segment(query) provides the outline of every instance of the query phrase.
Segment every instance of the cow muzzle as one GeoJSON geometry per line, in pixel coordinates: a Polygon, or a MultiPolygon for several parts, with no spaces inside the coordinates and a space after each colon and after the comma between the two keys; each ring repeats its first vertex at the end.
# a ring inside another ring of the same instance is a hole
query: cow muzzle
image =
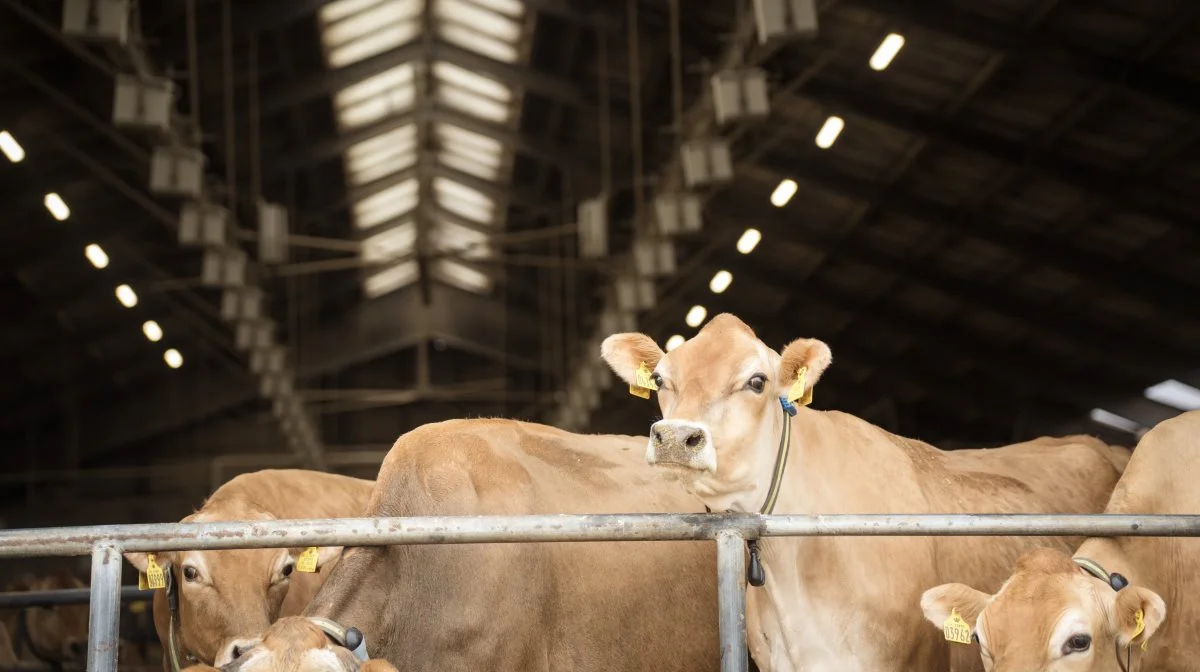
{"type": "Polygon", "coordinates": [[[646,453],[647,462],[653,465],[660,464],[681,466],[700,471],[715,472],[717,467],[716,455],[710,431],[706,425],[682,420],[663,420],[652,424],[646,453]]]}

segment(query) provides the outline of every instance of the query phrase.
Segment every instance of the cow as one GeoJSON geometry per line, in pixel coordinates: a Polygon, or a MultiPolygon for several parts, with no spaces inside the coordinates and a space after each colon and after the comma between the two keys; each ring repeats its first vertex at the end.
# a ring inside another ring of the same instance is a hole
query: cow
{"type": "MultiPolygon", "coordinates": [[[[957,582],[927,589],[920,602],[924,615],[941,629],[953,611],[961,618],[977,640],[988,672],[1074,672],[1142,669],[1163,672],[1195,671],[1198,667],[1200,608],[1194,597],[1200,590],[1200,579],[1192,569],[1193,558],[1200,557],[1200,539],[1169,537],[1091,537],[1082,542],[1072,555],[1047,549],[1028,553],[1017,561],[1014,573],[993,595],[957,582]]],[[[1196,514],[1200,507],[1196,485],[1200,480],[1200,411],[1190,411],[1157,424],[1141,438],[1104,511],[1108,514],[1196,514]]]]}
{"type": "MultiPolygon", "coordinates": [[[[369,546],[348,548],[304,614],[362,630],[368,656],[387,660],[406,672],[569,670],[576,672],[640,670],[704,672],[719,670],[720,652],[717,624],[715,544],[708,541],[665,541],[657,542],[563,542],[369,546]]],[[[645,437],[575,434],[540,424],[507,419],[473,418],[424,424],[398,437],[383,463],[365,515],[381,517],[410,516],[701,512],[704,507],[672,476],[647,467],[641,455],[645,437]]]]}
{"type": "MultiPolygon", "coordinates": [[[[713,511],[815,514],[1098,512],[1121,473],[1110,446],[1088,437],[1055,438],[984,450],[942,451],[927,443],[894,434],[850,414],[808,408],[813,389],[833,359],[829,346],[816,339],[795,339],[779,354],[762,342],[748,325],[729,313],[716,316],[693,337],[667,354],[644,333],[610,334],[601,344],[601,358],[642,397],[656,388],[662,419],[652,425],[644,450],[648,463],[685,476],[689,488],[713,511]]],[[[945,641],[932,636],[915,607],[923,590],[950,577],[966,577],[978,585],[997,586],[1020,553],[1039,544],[1070,549],[1072,540],[1053,537],[771,537],[751,544],[751,568],[760,568],[766,583],[747,592],[748,643],[755,662],[764,672],[806,670],[946,670],[952,655],[945,641]]]]}
{"type": "MultiPolygon", "coordinates": [[[[181,664],[192,661],[223,666],[239,653],[238,647],[265,630],[276,618],[300,613],[328,576],[328,572],[297,572],[295,555],[287,549],[247,549],[210,551],[174,551],[153,554],[156,566],[169,573],[171,589],[178,597],[176,614],[172,615],[166,590],[155,590],[152,609],[155,628],[163,648],[163,669],[173,669],[172,652],[181,664]],[[174,623],[174,638],[169,636],[174,623]]],[[[293,519],[358,517],[362,514],[374,485],[372,481],[334,474],[298,469],[267,470],[238,475],[213,492],[198,510],[183,518],[181,522],[258,521],[293,519]]],[[[142,574],[150,568],[148,553],[130,553],[124,556],[142,574]]],[[[337,548],[321,548],[318,552],[323,555],[330,570],[336,563],[337,548]]]]}
{"type": "MultiPolygon", "coordinates": [[[[18,659],[29,662],[40,661],[54,665],[85,662],[87,654],[89,606],[85,603],[75,604],[62,604],[46,607],[25,607],[6,610],[2,618],[18,659]]],[[[62,570],[41,577],[25,576],[11,582],[4,589],[9,592],[62,590],[86,588],[87,584],[72,573],[62,570]]]]}
{"type": "Polygon", "coordinates": [[[312,620],[296,616],[278,619],[261,637],[249,643],[249,648],[236,660],[218,670],[210,666],[200,665],[189,667],[185,672],[399,672],[387,661],[378,659],[362,661],[341,643],[332,641],[325,630],[312,620]]]}

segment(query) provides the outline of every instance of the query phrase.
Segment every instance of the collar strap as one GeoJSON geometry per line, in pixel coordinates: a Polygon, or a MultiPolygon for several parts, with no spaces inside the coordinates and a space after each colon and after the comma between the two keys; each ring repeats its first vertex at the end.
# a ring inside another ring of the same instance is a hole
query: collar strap
{"type": "Polygon", "coordinates": [[[316,625],[335,643],[348,649],[361,661],[365,661],[369,659],[366,648],[365,637],[357,628],[345,628],[334,621],[321,617],[309,616],[308,620],[316,625]]]}
{"type": "Polygon", "coordinates": [[[1122,575],[1118,573],[1109,573],[1098,563],[1090,559],[1082,557],[1076,557],[1072,560],[1086,572],[1094,577],[1103,581],[1109,585],[1117,592],[1128,585],[1128,580],[1122,575]]]}
{"type": "Polygon", "coordinates": [[[783,413],[783,426],[770,486],[765,501],[759,510],[760,514],[768,515],[772,513],[780,491],[790,449],[790,443],[791,417],[795,415],[796,409],[794,405],[787,401],[786,397],[779,397],[783,413]]]}

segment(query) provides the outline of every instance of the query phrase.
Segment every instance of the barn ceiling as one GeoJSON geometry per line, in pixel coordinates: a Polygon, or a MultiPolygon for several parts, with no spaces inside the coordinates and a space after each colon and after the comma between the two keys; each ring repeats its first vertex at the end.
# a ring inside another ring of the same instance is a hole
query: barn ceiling
{"type": "Polygon", "coordinates": [[[418,424],[461,416],[506,415],[591,431],[643,433],[654,411],[626,395],[599,362],[598,338],[634,326],[667,344],[723,310],[740,315],[774,348],[798,336],[821,337],[835,353],[814,405],[859,414],[892,430],[947,446],[998,444],[1043,433],[1089,432],[1130,444],[1140,429],[1200,403],[1200,314],[1200,208],[1193,197],[1200,174],[1200,80],[1200,5],[1186,0],[1127,3],[1110,0],[820,0],[817,33],[759,43],[751,2],[647,0],[293,0],[287,3],[177,0],[138,4],[127,43],[63,34],[63,2],[0,0],[0,302],[4,304],[0,425],[8,506],[48,493],[78,498],[163,496],[177,482],[200,492],[233,470],[297,463],[371,476],[394,437],[418,424]],[[205,156],[204,198],[232,212],[231,245],[246,254],[248,283],[263,290],[262,317],[284,357],[297,408],[278,402],[223,304],[229,292],[206,283],[204,250],[180,243],[179,223],[187,198],[159,193],[150,184],[157,147],[197,145],[205,156]],[[700,230],[668,236],[659,229],[655,200],[685,191],[679,143],[707,139],[728,143],[733,178],[691,191],[704,206],[700,230]],[[174,82],[171,134],[114,124],[116,82],[128,74],[174,82]],[[767,76],[769,115],[716,123],[710,81],[715,73],[755,67],[767,76]],[[284,261],[260,256],[260,201],[286,207],[290,237],[284,261]],[[581,257],[578,205],[606,195],[608,249],[581,257]],[[637,266],[634,253],[663,242],[667,264],[637,266]]]}

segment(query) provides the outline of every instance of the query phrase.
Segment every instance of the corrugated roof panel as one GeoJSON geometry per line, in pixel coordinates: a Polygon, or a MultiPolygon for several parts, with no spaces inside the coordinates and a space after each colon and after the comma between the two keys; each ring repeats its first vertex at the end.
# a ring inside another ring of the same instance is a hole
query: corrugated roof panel
{"type": "Polygon", "coordinates": [[[399,258],[412,252],[415,246],[416,234],[416,225],[412,219],[362,240],[362,258],[369,262],[383,262],[399,258]]]}
{"type": "Polygon", "coordinates": [[[412,260],[407,260],[367,277],[364,283],[364,293],[369,298],[374,298],[411,284],[417,280],[418,274],[418,264],[412,260]]]}
{"type": "Polygon", "coordinates": [[[461,47],[506,63],[516,62],[520,56],[516,44],[521,37],[522,27],[518,21],[469,0],[438,0],[433,11],[438,21],[437,30],[439,35],[447,41],[461,47]]]}
{"type": "Polygon", "coordinates": [[[351,186],[359,186],[412,167],[417,161],[417,147],[416,126],[411,124],[379,135],[355,145],[348,149],[344,157],[347,179],[351,186]]]}
{"type": "Polygon", "coordinates": [[[412,108],[414,101],[414,69],[412,64],[403,64],[347,87],[336,93],[334,97],[335,110],[342,132],[372,123],[389,115],[407,111],[412,108]]]}
{"type": "Polygon", "coordinates": [[[332,67],[343,67],[401,46],[415,38],[420,32],[420,16],[424,6],[423,0],[390,0],[382,2],[376,2],[354,13],[337,20],[322,17],[325,28],[322,34],[328,64],[332,67]]]}
{"type": "Polygon", "coordinates": [[[439,206],[448,212],[458,215],[468,220],[484,224],[492,224],[495,212],[495,204],[492,199],[476,190],[449,179],[438,177],[433,180],[433,190],[439,206]]]}
{"type": "Polygon", "coordinates": [[[431,237],[437,248],[442,251],[462,251],[462,257],[468,259],[481,259],[490,257],[493,251],[487,243],[487,236],[482,232],[444,218],[438,218],[431,237]]]}
{"type": "Polygon", "coordinates": [[[435,277],[446,283],[469,292],[482,293],[490,291],[492,284],[491,278],[482,272],[458,262],[449,260],[440,260],[433,264],[432,271],[435,277]]]}
{"type": "Polygon", "coordinates": [[[368,229],[395,219],[416,209],[419,197],[417,178],[411,178],[357,202],[353,207],[355,223],[359,229],[368,229]]]}

